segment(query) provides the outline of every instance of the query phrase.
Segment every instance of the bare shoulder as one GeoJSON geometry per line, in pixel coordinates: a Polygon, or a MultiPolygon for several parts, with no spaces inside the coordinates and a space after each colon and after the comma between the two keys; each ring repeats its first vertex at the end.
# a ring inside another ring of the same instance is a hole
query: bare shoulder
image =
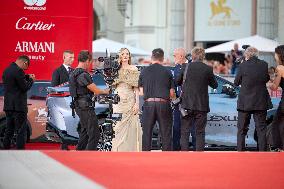
{"type": "Polygon", "coordinates": [[[284,74],[284,66],[282,65],[278,65],[276,68],[276,72],[279,73],[283,78],[284,74]]]}

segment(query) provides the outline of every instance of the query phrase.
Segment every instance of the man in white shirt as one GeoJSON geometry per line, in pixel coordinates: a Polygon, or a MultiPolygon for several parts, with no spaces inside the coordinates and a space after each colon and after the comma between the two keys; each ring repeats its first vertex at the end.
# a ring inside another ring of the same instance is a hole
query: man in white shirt
{"type": "Polygon", "coordinates": [[[74,61],[74,52],[69,50],[65,50],[63,53],[63,64],[54,71],[52,75],[52,80],[51,85],[53,86],[57,86],[64,83],[69,81],[69,75],[73,70],[73,68],[71,66],[74,61]]]}

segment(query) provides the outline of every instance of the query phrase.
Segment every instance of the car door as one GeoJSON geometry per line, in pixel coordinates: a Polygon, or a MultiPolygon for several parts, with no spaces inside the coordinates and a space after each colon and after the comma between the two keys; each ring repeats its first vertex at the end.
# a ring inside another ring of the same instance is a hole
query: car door
{"type": "Polygon", "coordinates": [[[38,81],[33,84],[32,88],[28,91],[27,95],[28,111],[27,118],[28,116],[28,123],[31,128],[31,133],[30,139],[34,141],[40,141],[45,140],[44,136],[46,131],[47,113],[47,109],[46,102],[47,92],[46,88],[51,86],[51,83],[48,81],[38,81]]]}

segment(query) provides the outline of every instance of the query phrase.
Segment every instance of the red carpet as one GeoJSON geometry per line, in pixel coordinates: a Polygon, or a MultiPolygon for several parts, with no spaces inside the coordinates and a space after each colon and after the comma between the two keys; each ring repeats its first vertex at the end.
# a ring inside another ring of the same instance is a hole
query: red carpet
{"type": "Polygon", "coordinates": [[[100,152],[52,151],[44,151],[44,153],[94,181],[108,188],[168,188],[172,189],[181,188],[219,188],[234,189],[249,188],[268,189],[266,188],[280,189],[284,189],[284,153],[253,153],[247,152],[243,153],[231,152],[205,152],[201,153],[193,152],[184,153],[178,152],[160,152],[126,153],[100,152]]]}

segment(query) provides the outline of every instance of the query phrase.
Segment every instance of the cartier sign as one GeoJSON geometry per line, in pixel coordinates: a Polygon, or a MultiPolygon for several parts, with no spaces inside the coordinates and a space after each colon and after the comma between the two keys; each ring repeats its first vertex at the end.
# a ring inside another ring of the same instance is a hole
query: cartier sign
{"type": "Polygon", "coordinates": [[[44,22],[39,20],[39,21],[33,23],[29,22],[28,23],[28,18],[26,17],[22,17],[16,22],[16,26],[15,26],[17,30],[51,30],[54,26],[55,28],[55,24],[51,22],[52,23],[44,23],[44,22]]]}

